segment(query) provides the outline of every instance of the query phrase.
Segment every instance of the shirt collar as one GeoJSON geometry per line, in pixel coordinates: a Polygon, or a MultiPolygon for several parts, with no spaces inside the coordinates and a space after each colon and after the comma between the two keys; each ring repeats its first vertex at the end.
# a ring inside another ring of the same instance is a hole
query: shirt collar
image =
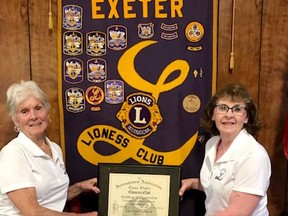
{"type": "MultiPolygon", "coordinates": [[[[216,162],[223,162],[232,161],[236,159],[237,157],[235,156],[239,155],[240,152],[243,148],[243,142],[246,142],[243,140],[243,136],[246,136],[244,135],[249,133],[245,130],[247,129],[242,129],[233,141],[230,146],[220,159],[216,162]]],[[[217,148],[217,145],[215,145],[216,147],[214,148],[217,148]]]]}
{"type": "MultiPolygon", "coordinates": [[[[47,156],[44,151],[43,152],[37,144],[36,144],[22,132],[21,131],[18,135],[18,138],[21,144],[22,145],[30,152],[31,152],[33,156],[38,157],[47,157],[47,156]]],[[[46,142],[50,147],[52,152],[53,158],[55,161],[58,157],[58,156],[55,149],[53,147],[50,140],[46,137],[45,136],[46,142]]]]}

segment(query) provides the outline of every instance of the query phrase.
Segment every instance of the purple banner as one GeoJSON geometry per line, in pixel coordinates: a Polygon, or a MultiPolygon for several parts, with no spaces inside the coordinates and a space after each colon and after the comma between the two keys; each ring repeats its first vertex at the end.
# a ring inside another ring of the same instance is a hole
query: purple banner
{"type": "Polygon", "coordinates": [[[199,121],[205,105],[211,96],[215,88],[216,48],[217,1],[201,0],[169,0],[143,1],[119,0],[115,1],[95,0],[59,0],[59,94],[62,124],[61,139],[68,173],[72,182],[78,181],[98,175],[97,164],[102,163],[130,163],[181,166],[183,178],[198,176],[204,154],[204,144],[208,137],[200,130],[199,121]]]}

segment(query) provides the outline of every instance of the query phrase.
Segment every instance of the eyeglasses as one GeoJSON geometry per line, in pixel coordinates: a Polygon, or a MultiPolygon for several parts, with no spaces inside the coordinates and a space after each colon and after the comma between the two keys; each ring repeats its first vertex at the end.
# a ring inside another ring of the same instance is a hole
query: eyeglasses
{"type": "Polygon", "coordinates": [[[232,107],[228,107],[227,105],[223,104],[218,104],[218,106],[217,104],[215,108],[217,112],[217,113],[221,114],[225,114],[226,113],[231,109],[232,113],[238,116],[241,116],[245,114],[247,108],[242,106],[236,105],[232,107]]]}

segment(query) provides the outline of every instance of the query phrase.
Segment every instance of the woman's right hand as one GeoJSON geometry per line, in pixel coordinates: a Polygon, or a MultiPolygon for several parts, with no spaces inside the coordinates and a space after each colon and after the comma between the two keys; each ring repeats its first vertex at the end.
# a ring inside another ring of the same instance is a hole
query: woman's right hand
{"type": "Polygon", "coordinates": [[[183,195],[186,190],[193,189],[202,190],[202,185],[201,187],[199,178],[191,178],[187,179],[182,179],[182,185],[179,191],[179,196],[183,196],[183,195]]]}

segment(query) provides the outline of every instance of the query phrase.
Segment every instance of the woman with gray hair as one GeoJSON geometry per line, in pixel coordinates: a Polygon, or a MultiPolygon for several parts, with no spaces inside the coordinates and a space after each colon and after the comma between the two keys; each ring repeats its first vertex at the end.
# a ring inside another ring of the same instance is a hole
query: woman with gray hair
{"type": "Polygon", "coordinates": [[[96,178],[89,179],[69,186],[69,178],[66,172],[61,149],[59,145],[49,140],[45,133],[50,121],[49,115],[50,105],[49,101],[46,95],[34,81],[20,81],[22,82],[12,84],[7,91],[7,102],[9,115],[14,123],[15,132],[19,132],[18,136],[9,142],[0,152],[0,216],[11,215],[36,215],[47,216],[51,215],[55,216],[59,215],[77,215],[96,216],[98,212],[92,212],[79,214],[73,213],[63,212],[67,200],[71,200],[84,191],[94,191],[96,194],[100,192],[96,186],[97,180],[96,178]]]}

